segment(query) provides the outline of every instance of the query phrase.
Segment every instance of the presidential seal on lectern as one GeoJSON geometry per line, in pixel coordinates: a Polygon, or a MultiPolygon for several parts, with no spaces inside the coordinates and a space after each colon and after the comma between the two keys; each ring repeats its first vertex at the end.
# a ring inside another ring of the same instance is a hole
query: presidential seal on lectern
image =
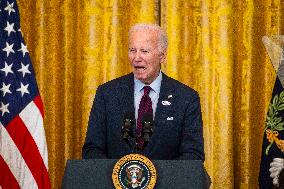
{"type": "Polygon", "coordinates": [[[118,160],[113,169],[112,177],[113,183],[116,189],[153,189],[156,183],[156,181],[157,175],[156,170],[152,162],[146,157],[142,155],[138,154],[130,154],[125,156],[118,160]]]}

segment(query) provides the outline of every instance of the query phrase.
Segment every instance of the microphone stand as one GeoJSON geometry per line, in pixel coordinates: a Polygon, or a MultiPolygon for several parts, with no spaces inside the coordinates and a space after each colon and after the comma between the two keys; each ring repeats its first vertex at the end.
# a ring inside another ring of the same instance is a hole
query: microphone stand
{"type": "Polygon", "coordinates": [[[138,141],[137,143],[138,139],[138,133],[137,135],[136,131],[133,132],[134,144],[134,148],[133,149],[135,154],[136,154],[139,152],[138,145],[138,141]]]}

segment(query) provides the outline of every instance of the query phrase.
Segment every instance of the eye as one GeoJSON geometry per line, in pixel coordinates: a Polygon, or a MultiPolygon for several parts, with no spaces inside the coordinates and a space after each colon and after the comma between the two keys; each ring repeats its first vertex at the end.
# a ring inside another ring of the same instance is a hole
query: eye
{"type": "Polygon", "coordinates": [[[150,52],[149,50],[145,49],[141,49],[141,52],[144,54],[146,54],[150,52]]]}
{"type": "Polygon", "coordinates": [[[136,49],[132,48],[129,48],[129,52],[132,53],[136,52],[136,49]]]}

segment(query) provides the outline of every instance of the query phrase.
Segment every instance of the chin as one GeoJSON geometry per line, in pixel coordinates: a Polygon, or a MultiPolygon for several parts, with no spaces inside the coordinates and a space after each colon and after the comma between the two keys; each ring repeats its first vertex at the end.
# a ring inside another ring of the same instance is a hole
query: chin
{"type": "Polygon", "coordinates": [[[135,78],[141,81],[143,81],[147,80],[147,77],[146,77],[141,74],[136,74],[134,73],[135,78]]]}

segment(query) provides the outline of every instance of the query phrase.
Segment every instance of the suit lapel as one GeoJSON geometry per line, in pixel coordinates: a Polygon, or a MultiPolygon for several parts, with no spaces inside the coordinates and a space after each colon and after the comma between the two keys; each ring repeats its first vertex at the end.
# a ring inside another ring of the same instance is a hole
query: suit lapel
{"type": "Polygon", "coordinates": [[[128,74],[122,82],[119,89],[118,93],[120,102],[120,106],[123,113],[128,112],[135,112],[134,105],[134,76],[131,72],[131,74],[128,74]]]}
{"type": "Polygon", "coordinates": [[[152,151],[153,146],[160,140],[159,129],[162,129],[163,125],[161,123],[162,119],[165,114],[167,115],[168,108],[172,110],[171,106],[164,106],[162,103],[162,101],[168,101],[172,102],[171,96],[169,100],[169,96],[171,95],[174,96],[175,88],[171,81],[171,79],[162,72],[162,80],[161,85],[158,102],[156,111],[155,115],[154,124],[154,132],[148,145],[145,149],[145,154],[151,153],[152,151]]]}
{"type": "Polygon", "coordinates": [[[173,86],[171,81],[170,78],[163,73],[162,78],[162,79],[160,91],[157,107],[155,115],[157,121],[160,120],[160,116],[163,111],[164,111],[165,107],[165,105],[163,105],[162,101],[167,101],[171,102],[174,95],[173,95],[175,91],[175,86],[173,86]]]}

